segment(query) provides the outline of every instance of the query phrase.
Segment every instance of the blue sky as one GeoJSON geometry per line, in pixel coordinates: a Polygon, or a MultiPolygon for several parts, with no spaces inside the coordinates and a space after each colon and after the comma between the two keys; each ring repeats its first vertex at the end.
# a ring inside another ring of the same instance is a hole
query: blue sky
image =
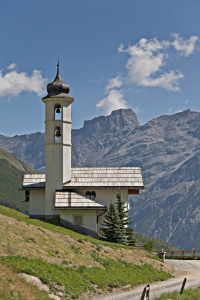
{"type": "Polygon", "coordinates": [[[75,99],[72,109],[72,128],[81,128],[84,121],[102,115],[108,115],[112,110],[120,108],[130,108],[134,110],[140,123],[143,124],[152,119],[164,114],[170,114],[190,108],[191,110],[200,111],[200,47],[199,43],[200,33],[200,0],[170,0],[166,1],[160,0],[95,0],[63,0],[1,1],[0,8],[0,22],[1,26],[0,37],[0,101],[1,105],[0,116],[0,133],[9,136],[31,133],[39,131],[44,132],[44,105],[41,98],[46,95],[45,89],[47,83],[52,81],[56,74],[56,58],[60,56],[60,70],[61,78],[70,85],[70,93],[75,99]]]}

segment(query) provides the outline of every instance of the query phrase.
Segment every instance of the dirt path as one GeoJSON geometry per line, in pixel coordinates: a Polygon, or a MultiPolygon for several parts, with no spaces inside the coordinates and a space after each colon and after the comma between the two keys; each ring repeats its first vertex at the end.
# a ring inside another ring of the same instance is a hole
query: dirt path
{"type": "MultiPolygon", "coordinates": [[[[166,263],[180,270],[182,274],[176,278],[169,279],[163,282],[154,283],[150,285],[151,290],[150,293],[150,299],[152,300],[161,295],[162,293],[166,293],[176,291],[180,291],[183,281],[186,276],[187,280],[185,288],[190,288],[194,289],[200,285],[200,261],[182,260],[184,261],[176,260],[166,260],[166,263]]],[[[137,288],[131,291],[125,292],[121,292],[113,294],[99,298],[99,299],[104,300],[138,300],[140,299],[145,285],[142,285],[137,288]]]]}

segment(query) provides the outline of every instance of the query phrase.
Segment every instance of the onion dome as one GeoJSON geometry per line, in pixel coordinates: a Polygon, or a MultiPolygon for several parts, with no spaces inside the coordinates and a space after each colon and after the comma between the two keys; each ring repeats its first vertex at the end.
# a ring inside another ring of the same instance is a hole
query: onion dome
{"type": "Polygon", "coordinates": [[[47,85],[47,89],[48,95],[44,98],[49,97],[67,97],[69,93],[70,89],[69,85],[67,83],[63,82],[60,76],[59,71],[59,63],[58,61],[57,68],[57,74],[53,82],[52,82],[47,85]]]}

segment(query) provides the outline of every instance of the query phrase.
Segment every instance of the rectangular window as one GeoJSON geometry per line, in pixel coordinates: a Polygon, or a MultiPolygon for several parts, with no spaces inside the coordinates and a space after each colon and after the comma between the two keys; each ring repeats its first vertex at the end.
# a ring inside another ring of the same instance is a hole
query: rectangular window
{"type": "Polygon", "coordinates": [[[28,202],[29,202],[29,196],[30,198],[29,194],[29,190],[25,190],[25,201],[28,202]]]}
{"type": "Polygon", "coordinates": [[[74,216],[74,225],[82,225],[83,223],[82,216],[74,216]]]}

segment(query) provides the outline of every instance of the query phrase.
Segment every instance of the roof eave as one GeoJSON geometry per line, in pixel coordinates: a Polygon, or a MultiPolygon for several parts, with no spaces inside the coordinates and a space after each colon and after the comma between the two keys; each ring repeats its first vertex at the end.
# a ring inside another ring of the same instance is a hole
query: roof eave
{"type": "Polygon", "coordinates": [[[52,209],[55,210],[78,210],[76,209],[83,210],[98,210],[96,209],[101,210],[107,210],[107,207],[106,206],[102,207],[94,207],[88,206],[90,207],[56,207],[52,209]]]}
{"type": "Polygon", "coordinates": [[[118,185],[120,186],[63,186],[63,190],[70,189],[70,190],[73,189],[119,189],[117,188],[124,189],[146,189],[146,187],[144,186],[122,186],[118,185]]]}
{"type": "Polygon", "coordinates": [[[32,187],[26,186],[24,186],[20,189],[17,190],[45,190],[45,187],[36,187],[30,186],[32,187]]]}

